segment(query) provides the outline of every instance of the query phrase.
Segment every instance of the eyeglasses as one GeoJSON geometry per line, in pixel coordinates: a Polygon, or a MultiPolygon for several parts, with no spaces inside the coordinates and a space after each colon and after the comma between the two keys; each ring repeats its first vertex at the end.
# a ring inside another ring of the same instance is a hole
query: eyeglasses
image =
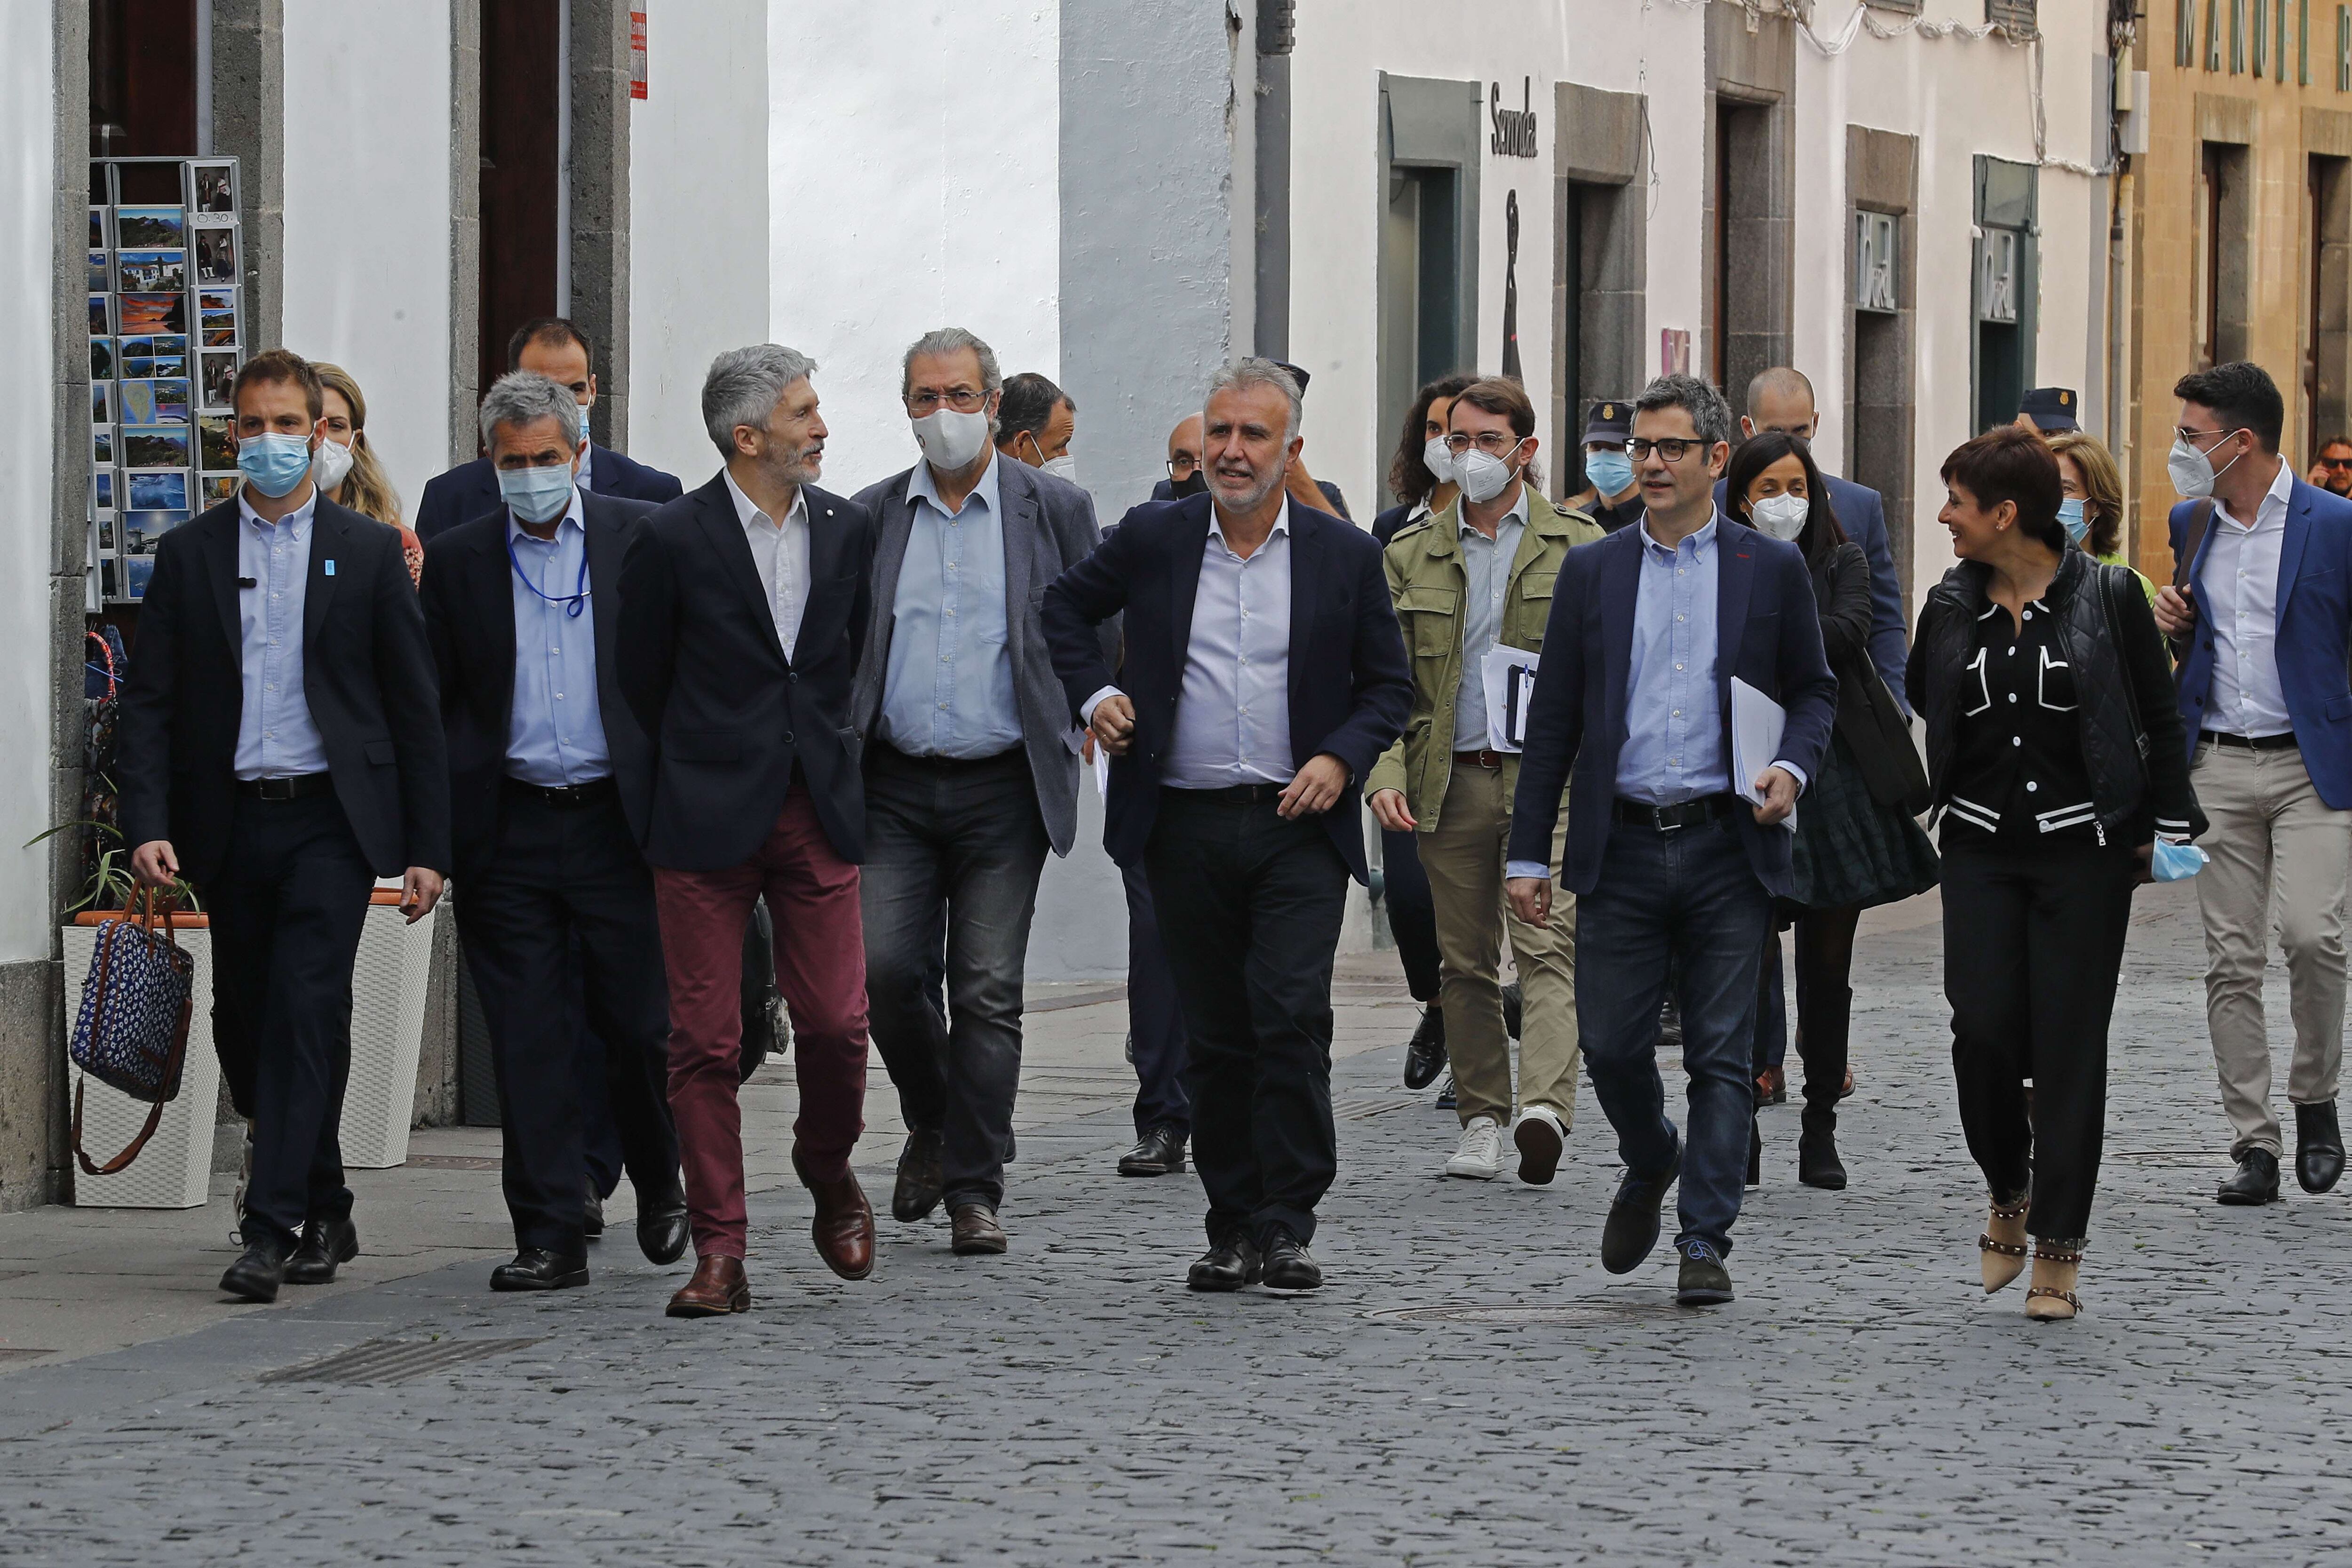
{"type": "Polygon", "coordinates": [[[910,413],[917,417],[924,416],[935,411],[943,404],[958,412],[970,413],[978,411],[984,405],[986,394],[967,388],[959,388],[943,394],[928,390],[915,392],[906,396],[905,403],[910,413]]]}
{"type": "Polygon", "coordinates": [[[1688,452],[1706,447],[1707,443],[1697,438],[1665,438],[1654,440],[1636,437],[1627,443],[1628,455],[1635,461],[1646,459],[1654,451],[1666,463],[1680,462],[1688,452]]]}
{"type": "Polygon", "coordinates": [[[2335,458],[2322,458],[2318,460],[2321,465],[2333,469],[2352,469],[2352,456],[2335,458]]]}
{"type": "Polygon", "coordinates": [[[2183,426],[2175,426],[2176,437],[2194,446],[2202,441],[2217,441],[2235,434],[2237,429],[2195,430],[2183,426]]]}
{"type": "Polygon", "coordinates": [[[1465,454],[1475,445],[1478,450],[1496,457],[1520,444],[1525,438],[1496,431],[1486,431],[1474,437],[1460,433],[1451,434],[1444,438],[1449,452],[1457,457],[1465,454]]]}
{"type": "Polygon", "coordinates": [[[1166,468],[1171,479],[1181,481],[1197,470],[1201,466],[1199,459],[1189,454],[1181,454],[1167,458],[1166,468]]]}

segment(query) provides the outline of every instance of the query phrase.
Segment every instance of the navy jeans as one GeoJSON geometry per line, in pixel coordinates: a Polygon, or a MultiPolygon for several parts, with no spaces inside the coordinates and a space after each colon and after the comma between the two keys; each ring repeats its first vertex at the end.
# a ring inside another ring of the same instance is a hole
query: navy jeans
{"type": "Polygon", "coordinates": [[[1665,831],[1619,824],[1611,832],[1598,886],[1580,898],[1577,1009],[1587,1075],[1617,1135],[1621,1157],[1633,1173],[1653,1176],[1671,1162],[1677,1131],[1665,1114],[1664,1087],[1657,1065],[1660,1009],[1672,976],[1682,1021],[1689,1111],[1678,1197],[1680,1239],[1702,1238],[1728,1253],[1728,1231],[1739,1213],[1754,1102],[1749,1069],[1761,956],[1769,920],[1770,902],[1730,821],[1665,831]]]}

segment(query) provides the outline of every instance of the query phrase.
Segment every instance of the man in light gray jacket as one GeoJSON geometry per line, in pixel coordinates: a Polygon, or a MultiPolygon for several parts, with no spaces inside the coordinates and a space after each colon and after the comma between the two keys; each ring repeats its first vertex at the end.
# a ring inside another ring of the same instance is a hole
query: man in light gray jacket
{"type": "Polygon", "coordinates": [[[862,883],[871,1035],[898,1089],[909,1134],[899,1163],[892,1211],[900,1221],[920,1220],[946,1200],[957,1254],[1003,1253],[1008,1243],[997,1217],[1019,1073],[1025,948],[1046,851],[1066,855],[1076,837],[1079,740],[1038,625],[1045,586],[1095,548],[1100,533],[1087,492],[993,450],[1003,378],[989,345],[958,327],[926,334],[907,351],[901,391],[923,460],[857,496],[877,522],[871,616],[853,695],[852,721],[863,737],[868,846],[862,883]],[[933,985],[943,953],[950,1026],[933,985]]]}

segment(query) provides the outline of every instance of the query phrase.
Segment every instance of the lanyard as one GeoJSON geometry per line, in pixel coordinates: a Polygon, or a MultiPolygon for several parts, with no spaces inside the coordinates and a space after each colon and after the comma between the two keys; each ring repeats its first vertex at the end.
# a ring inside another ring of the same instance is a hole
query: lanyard
{"type": "Polygon", "coordinates": [[[579,576],[574,594],[568,595],[554,595],[547,594],[537,586],[525,573],[515,552],[511,533],[506,541],[510,561],[518,579],[531,592],[547,603],[564,605],[566,617],[576,618],[583,614],[590,591],[587,584],[588,567],[584,539],[579,576]]]}

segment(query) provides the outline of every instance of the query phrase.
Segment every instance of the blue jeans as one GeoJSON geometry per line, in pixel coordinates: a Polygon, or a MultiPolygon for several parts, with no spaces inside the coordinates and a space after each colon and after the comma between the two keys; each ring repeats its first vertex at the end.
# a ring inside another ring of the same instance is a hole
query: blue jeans
{"type": "Polygon", "coordinates": [[[1593,1091],[1619,1136],[1620,1156],[1635,1174],[1656,1175],[1673,1158],[1676,1129],[1667,1117],[1657,1058],[1660,1011],[1671,974],[1682,1021],[1689,1112],[1678,1198],[1680,1239],[1702,1238],[1728,1253],[1728,1232],[1740,1208],[1755,1098],[1749,1074],[1761,958],[1771,905],[1730,822],[1720,821],[1666,832],[1621,824],[1612,826],[1598,885],[1580,899],[1577,1005],[1586,1068],[1593,1091]]]}

